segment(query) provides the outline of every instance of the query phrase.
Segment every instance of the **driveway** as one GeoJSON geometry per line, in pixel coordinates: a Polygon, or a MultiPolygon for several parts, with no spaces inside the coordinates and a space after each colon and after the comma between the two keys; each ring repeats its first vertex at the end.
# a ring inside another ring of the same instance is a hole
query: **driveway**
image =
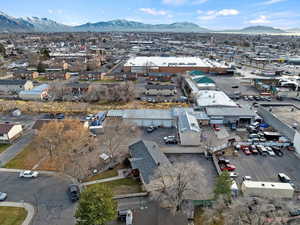
{"type": "Polygon", "coordinates": [[[47,175],[41,174],[37,179],[23,179],[19,178],[17,173],[5,172],[0,172],[0,191],[8,194],[7,201],[14,202],[24,202],[32,204],[36,209],[36,214],[31,225],[74,225],[75,221],[73,217],[74,213],[75,204],[71,203],[66,193],[67,188],[71,181],[67,178],[56,175],[47,175]]]}
{"type": "Polygon", "coordinates": [[[0,167],[4,166],[7,163],[12,159],[19,153],[31,142],[33,135],[34,135],[32,130],[26,133],[21,137],[17,140],[9,147],[3,152],[0,155],[0,167]]]}

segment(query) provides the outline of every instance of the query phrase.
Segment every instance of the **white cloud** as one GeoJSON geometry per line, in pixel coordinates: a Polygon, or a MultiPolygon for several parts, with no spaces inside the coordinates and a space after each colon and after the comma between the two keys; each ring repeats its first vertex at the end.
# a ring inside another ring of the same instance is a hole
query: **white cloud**
{"type": "Polygon", "coordinates": [[[191,2],[193,5],[197,5],[206,3],[207,2],[209,1],[207,0],[195,0],[191,2]]]}
{"type": "Polygon", "coordinates": [[[48,12],[50,14],[62,14],[63,12],[63,10],[59,9],[55,10],[49,9],[48,12]]]}
{"type": "Polygon", "coordinates": [[[287,1],[285,0],[268,0],[266,1],[261,3],[261,5],[270,5],[282,2],[287,1]]]}
{"type": "Polygon", "coordinates": [[[174,5],[181,5],[186,3],[188,1],[186,0],[163,0],[163,2],[162,0],[163,4],[174,5]]]}
{"type": "Polygon", "coordinates": [[[269,20],[268,21],[268,17],[263,15],[262,15],[257,18],[249,21],[248,22],[248,23],[253,24],[268,24],[272,22],[269,20]]]}
{"type": "Polygon", "coordinates": [[[142,8],[138,9],[142,12],[144,12],[144,13],[156,16],[160,15],[163,16],[168,15],[167,11],[162,10],[158,10],[151,8],[142,8]]]}
{"type": "Polygon", "coordinates": [[[239,13],[239,11],[235,9],[224,9],[219,11],[218,10],[217,15],[224,16],[231,16],[238,15],[239,13]]]}
{"type": "Polygon", "coordinates": [[[215,11],[217,10],[212,10],[205,12],[199,10],[196,12],[202,16],[197,17],[201,20],[212,20],[218,17],[231,16],[235,16],[239,14],[240,12],[238,10],[234,9],[221,9],[223,10],[215,11]]]}

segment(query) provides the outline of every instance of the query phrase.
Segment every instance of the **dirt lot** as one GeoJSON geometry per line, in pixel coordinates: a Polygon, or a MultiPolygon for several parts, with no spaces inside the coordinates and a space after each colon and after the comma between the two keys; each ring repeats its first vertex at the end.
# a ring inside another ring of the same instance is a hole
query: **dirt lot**
{"type": "Polygon", "coordinates": [[[236,171],[239,175],[238,181],[241,182],[241,176],[251,176],[254,181],[269,181],[278,182],[278,176],[277,178],[278,173],[284,173],[290,177],[293,181],[296,187],[296,189],[300,189],[300,175],[299,173],[300,169],[299,158],[292,152],[285,150],[283,157],[274,156],[274,157],[270,156],[264,157],[260,155],[251,155],[247,156],[242,152],[240,152],[238,157],[225,157],[230,159],[231,163],[237,167],[236,171]]]}

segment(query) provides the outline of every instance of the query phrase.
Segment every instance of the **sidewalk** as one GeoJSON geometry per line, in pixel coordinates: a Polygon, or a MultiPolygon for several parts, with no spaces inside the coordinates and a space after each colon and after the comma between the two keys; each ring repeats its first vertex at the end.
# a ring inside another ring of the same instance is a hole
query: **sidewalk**
{"type": "Polygon", "coordinates": [[[35,213],[35,209],[34,208],[31,204],[23,202],[22,203],[16,202],[0,202],[0,206],[14,207],[25,208],[26,212],[27,210],[27,215],[25,219],[22,224],[23,225],[28,225],[30,224],[32,219],[33,219],[35,213]]]}
{"type": "Polygon", "coordinates": [[[127,178],[126,177],[124,173],[125,170],[118,170],[118,176],[116,176],[108,178],[98,180],[82,183],[81,184],[81,185],[86,186],[93,184],[102,183],[103,183],[116,180],[127,178]]]}

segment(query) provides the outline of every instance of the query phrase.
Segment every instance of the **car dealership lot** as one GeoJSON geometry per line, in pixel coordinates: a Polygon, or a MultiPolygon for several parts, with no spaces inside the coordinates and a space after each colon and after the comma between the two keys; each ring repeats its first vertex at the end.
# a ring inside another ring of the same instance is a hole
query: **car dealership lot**
{"type": "Polygon", "coordinates": [[[290,177],[295,185],[296,189],[300,189],[300,173],[299,175],[300,167],[299,160],[295,154],[295,153],[284,149],[283,153],[284,153],[283,157],[275,156],[269,156],[269,155],[265,157],[260,155],[244,155],[243,151],[239,151],[239,156],[235,157],[226,157],[226,159],[229,159],[231,164],[236,165],[236,171],[240,176],[236,179],[240,182],[242,182],[242,176],[251,176],[253,181],[262,181],[279,182],[278,173],[284,173],[290,177]]]}

